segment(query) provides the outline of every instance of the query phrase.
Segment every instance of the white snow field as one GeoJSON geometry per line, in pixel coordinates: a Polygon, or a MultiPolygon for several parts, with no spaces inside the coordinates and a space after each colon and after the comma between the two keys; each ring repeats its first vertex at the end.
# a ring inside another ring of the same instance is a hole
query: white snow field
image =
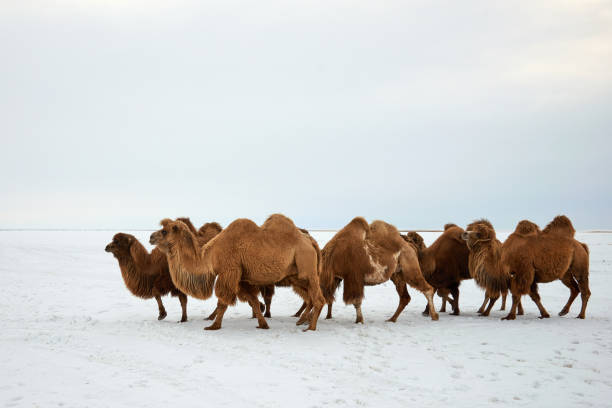
{"type": "MultiPolygon", "coordinates": [[[[189,322],[180,324],[180,307],[177,298],[163,297],[169,317],[158,322],[156,301],[134,298],[124,286],[116,260],[103,250],[113,232],[25,232],[0,231],[0,270],[4,286],[0,300],[2,331],[0,338],[0,401],[4,406],[131,407],[175,406],[180,407],[211,406],[291,407],[498,406],[563,407],[567,406],[612,406],[612,325],[609,314],[612,307],[612,233],[577,233],[577,238],[591,246],[591,296],[585,320],[576,319],[581,301],[577,298],[568,316],[557,317],[570,292],[559,282],[539,285],[543,303],[553,317],[540,321],[536,306],[527,296],[524,300],[526,314],[510,322],[502,320],[498,304],[490,317],[477,317],[476,311],[484,295],[470,280],[461,284],[461,317],[442,314],[436,323],[420,314],[426,303],[422,294],[411,288],[412,301],[395,324],[384,322],[395,310],[398,298],[392,283],[367,288],[363,308],[365,325],[354,325],[354,307],[342,304],[340,291],[332,320],[319,320],[318,331],[303,333],[291,316],[302,302],[290,289],[279,288],[274,298],[269,330],[258,330],[246,303],[228,309],[221,330],[212,332],[201,330],[211,323],[203,320],[217,304],[214,297],[205,302],[189,298],[189,322]]],[[[322,247],[334,233],[314,233],[322,247]]],[[[149,232],[133,232],[148,247],[149,232]]],[[[428,244],[439,234],[424,233],[428,244]]]]}

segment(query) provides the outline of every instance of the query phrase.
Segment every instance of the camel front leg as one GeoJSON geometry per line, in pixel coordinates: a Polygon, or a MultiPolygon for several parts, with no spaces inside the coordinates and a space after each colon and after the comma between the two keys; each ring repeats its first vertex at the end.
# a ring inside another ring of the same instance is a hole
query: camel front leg
{"type": "Polygon", "coordinates": [[[327,314],[325,318],[326,319],[332,319],[332,306],[333,302],[331,301],[330,300],[327,304],[327,314]]]}
{"type": "Polygon", "coordinates": [[[205,320],[214,320],[218,312],[219,308],[219,302],[214,310],[205,320]]]}
{"type": "Polygon", "coordinates": [[[294,317],[300,317],[302,313],[305,309],[307,306],[307,304],[305,300],[299,309],[293,316],[294,317]]]}
{"type": "Polygon", "coordinates": [[[513,292],[512,297],[512,305],[510,311],[508,315],[502,318],[502,320],[515,320],[516,318],[516,311],[517,307],[520,302],[520,296],[516,295],[513,292]]]}
{"type": "Polygon", "coordinates": [[[490,301],[488,306],[486,310],[482,313],[479,315],[484,316],[489,316],[490,312],[498,298],[500,297],[498,296],[496,297],[489,297],[490,301]]]}
{"type": "Polygon", "coordinates": [[[476,313],[481,314],[485,311],[486,306],[490,299],[488,295],[485,292],[483,304],[481,306],[476,313]]]}
{"type": "Polygon", "coordinates": [[[162,302],[161,297],[159,294],[156,294],[155,297],[156,300],[158,305],[159,314],[158,316],[158,320],[163,320],[167,315],[167,313],[162,302]]]}
{"type": "Polygon", "coordinates": [[[433,297],[435,290],[425,279],[422,274],[418,261],[418,259],[411,248],[409,249],[404,249],[400,255],[399,260],[403,280],[411,286],[423,293],[428,302],[429,314],[432,320],[437,321],[439,317],[434,305],[433,297]]]}
{"type": "Polygon", "coordinates": [[[221,329],[223,316],[227,309],[228,305],[219,302],[217,307],[215,311],[216,315],[215,320],[212,325],[209,326],[204,328],[204,330],[216,330],[221,329]]]}
{"type": "Polygon", "coordinates": [[[271,318],[271,303],[275,290],[273,285],[269,285],[269,286],[262,287],[262,295],[264,299],[265,307],[265,312],[264,317],[269,318],[271,318]]]}
{"type": "Polygon", "coordinates": [[[578,284],[580,289],[582,303],[581,310],[577,318],[584,319],[586,311],[587,304],[591,294],[589,287],[589,281],[588,276],[583,277],[578,280],[578,284]]]}
{"type": "Polygon", "coordinates": [[[449,302],[451,305],[453,310],[451,314],[452,315],[457,316],[460,314],[459,305],[459,291],[458,287],[454,287],[451,289],[451,293],[453,297],[452,302],[449,297],[449,302]]]}
{"type": "Polygon", "coordinates": [[[550,316],[544,307],[541,302],[541,298],[538,292],[538,290],[537,283],[534,282],[531,287],[530,289],[530,293],[529,294],[531,298],[537,306],[541,314],[539,318],[541,319],[545,318],[549,318],[550,316]]]}
{"type": "Polygon", "coordinates": [[[182,316],[180,322],[186,322],[187,320],[187,297],[185,294],[181,293],[178,296],[181,306],[182,312],[182,316]]]}
{"type": "Polygon", "coordinates": [[[298,326],[303,324],[309,321],[310,319],[311,312],[313,308],[309,301],[305,302],[305,306],[302,313],[300,317],[296,323],[298,326]]]}
{"type": "Polygon", "coordinates": [[[506,303],[508,292],[508,290],[507,289],[502,292],[502,301],[500,310],[503,311],[504,311],[506,307],[506,303]]]}

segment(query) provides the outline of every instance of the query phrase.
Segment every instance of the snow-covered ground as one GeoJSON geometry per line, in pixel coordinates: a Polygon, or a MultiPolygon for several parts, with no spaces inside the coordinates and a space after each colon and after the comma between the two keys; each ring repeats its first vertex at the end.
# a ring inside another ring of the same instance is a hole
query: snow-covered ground
{"type": "MultiPolygon", "coordinates": [[[[461,317],[442,314],[436,323],[421,315],[426,299],[412,288],[412,301],[395,324],[385,322],[397,306],[397,294],[390,283],[367,289],[363,307],[365,325],[354,325],[354,309],[338,301],[334,306],[334,320],[319,320],[318,331],[303,333],[291,316],[302,302],[290,289],[280,288],[273,301],[269,330],[256,330],[247,305],[241,303],[227,311],[221,331],[211,332],[201,330],[210,323],[202,319],[214,309],[216,299],[203,302],[189,298],[189,322],[180,324],[180,305],[176,298],[164,297],[168,318],[158,322],[156,301],[136,299],[125,288],[115,259],[103,249],[113,234],[109,232],[0,232],[0,271],[4,285],[0,302],[2,329],[0,337],[0,402],[5,406],[85,406],[89,407],[182,406],[253,406],[258,407],[385,406],[610,406],[612,402],[612,324],[608,313],[612,305],[612,233],[578,233],[577,237],[591,248],[591,296],[586,320],[575,319],[581,305],[578,297],[568,317],[557,317],[570,292],[559,282],[539,286],[544,304],[553,317],[539,321],[536,307],[529,298],[524,298],[526,315],[512,322],[499,321],[504,314],[496,309],[488,319],[475,314],[484,295],[470,280],[461,285],[461,317]]],[[[333,233],[314,233],[322,247],[333,233]]],[[[134,232],[141,241],[148,242],[149,232],[134,232]]],[[[431,243],[438,233],[424,233],[427,243],[431,243]]]]}

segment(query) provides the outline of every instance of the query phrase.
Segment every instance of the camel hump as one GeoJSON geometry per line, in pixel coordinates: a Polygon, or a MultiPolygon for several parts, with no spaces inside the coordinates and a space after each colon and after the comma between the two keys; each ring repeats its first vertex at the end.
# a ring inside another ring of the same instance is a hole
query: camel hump
{"type": "Polygon", "coordinates": [[[352,219],[347,226],[356,227],[363,229],[367,231],[370,227],[368,223],[365,219],[365,218],[359,216],[352,219]]]}
{"type": "Polygon", "coordinates": [[[469,231],[474,229],[476,225],[482,224],[483,225],[484,225],[490,229],[494,229],[492,224],[489,220],[485,218],[481,218],[481,219],[476,220],[469,224],[466,229],[467,230],[469,231]]]}
{"type": "Polygon", "coordinates": [[[213,232],[217,233],[221,232],[223,228],[222,227],[219,223],[215,222],[210,222],[202,225],[199,230],[199,233],[202,234],[213,232]]]}
{"type": "Polygon", "coordinates": [[[418,250],[416,251],[421,251],[425,249],[426,247],[424,240],[422,236],[416,232],[410,230],[407,234],[403,235],[401,235],[404,240],[410,244],[414,245],[414,247],[418,250]]]}
{"type": "Polygon", "coordinates": [[[291,219],[281,214],[271,214],[262,225],[262,228],[268,230],[279,230],[286,231],[294,229],[298,229],[297,228],[291,219]]]}
{"type": "Polygon", "coordinates": [[[575,230],[569,218],[563,215],[559,215],[561,216],[557,216],[544,228],[543,233],[555,233],[559,234],[573,238],[575,234],[575,230]]]}
{"type": "Polygon", "coordinates": [[[182,222],[186,225],[187,225],[190,230],[193,234],[197,234],[197,232],[189,217],[180,217],[175,220],[178,221],[182,222]]]}
{"type": "Polygon", "coordinates": [[[444,225],[444,231],[445,231],[450,228],[455,227],[457,227],[457,225],[453,223],[448,223],[444,225]]]}
{"type": "Polygon", "coordinates": [[[521,220],[517,225],[514,232],[520,235],[526,236],[531,235],[537,235],[540,231],[539,226],[536,224],[528,220],[521,220]]]}

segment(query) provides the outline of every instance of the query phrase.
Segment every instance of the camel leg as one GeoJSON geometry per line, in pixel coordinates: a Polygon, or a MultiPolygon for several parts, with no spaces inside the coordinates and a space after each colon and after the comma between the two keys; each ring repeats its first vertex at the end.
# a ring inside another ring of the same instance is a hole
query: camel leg
{"type": "Polygon", "coordinates": [[[522,299],[519,299],[518,308],[518,313],[516,314],[520,315],[524,315],[524,310],[522,304],[522,299]]]}
{"type": "Polygon", "coordinates": [[[506,290],[502,292],[502,301],[500,310],[503,311],[504,311],[506,307],[506,303],[508,292],[507,288],[506,290]]]}
{"type": "Polygon", "coordinates": [[[332,306],[333,302],[331,301],[330,300],[327,304],[327,314],[325,318],[326,319],[332,319],[332,306]]]}
{"type": "Polygon", "coordinates": [[[214,320],[218,312],[219,306],[219,302],[214,310],[205,320],[214,320]]]}
{"type": "Polygon", "coordinates": [[[512,295],[512,305],[510,311],[507,316],[503,317],[502,320],[515,320],[516,318],[516,309],[520,302],[520,296],[513,294],[512,295]]]}
{"type": "Polygon", "coordinates": [[[530,289],[530,293],[529,294],[531,298],[537,306],[539,310],[541,315],[539,318],[543,319],[544,318],[549,318],[550,316],[542,304],[540,296],[538,292],[537,282],[533,282],[530,289]]]}
{"type": "Polygon", "coordinates": [[[432,320],[437,321],[439,317],[434,305],[433,297],[435,290],[425,279],[422,274],[418,261],[413,251],[402,251],[398,260],[401,268],[403,280],[411,286],[423,293],[427,300],[429,309],[429,313],[432,320]]]}
{"type": "Polygon", "coordinates": [[[296,323],[298,326],[308,322],[311,314],[312,309],[313,309],[311,304],[309,302],[305,302],[306,305],[300,317],[296,323]]]}
{"type": "Polygon", "coordinates": [[[429,304],[427,304],[424,309],[422,313],[423,316],[429,316],[429,304]]]}
{"type": "Polygon", "coordinates": [[[187,297],[185,294],[181,293],[178,296],[181,306],[182,312],[182,316],[180,322],[185,322],[188,320],[187,317],[187,297]]]}
{"type": "Polygon", "coordinates": [[[355,324],[360,323],[364,324],[364,321],[361,308],[361,302],[357,303],[354,304],[354,305],[356,312],[356,319],[355,324]]]}
{"type": "Polygon", "coordinates": [[[271,317],[271,304],[272,298],[274,294],[274,287],[275,286],[271,285],[270,286],[266,286],[262,288],[262,295],[264,299],[265,305],[265,312],[264,317],[269,318],[271,317]]]}
{"type": "Polygon", "coordinates": [[[204,330],[217,330],[221,328],[222,321],[224,314],[227,309],[228,305],[227,304],[223,304],[219,302],[217,307],[216,310],[216,316],[215,320],[212,325],[209,326],[204,328],[204,330]]]}
{"type": "Polygon", "coordinates": [[[490,297],[490,300],[489,305],[485,311],[480,315],[482,316],[489,316],[490,312],[498,298],[499,298],[499,296],[497,297],[490,297]]]}
{"type": "Polygon", "coordinates": [[[305,301],[304,301],[302,305],[299,309],[294,315],[294,317],[300,317],[305,308],[306,308],[307,304],[305,301]]]}
{"type": "Polygon", "coordinates": [[[395,322],[408,303],[410,302],[411,298],[408,292],[407,286],[405,282],[401,278],[400,274],[392,274],[391,279],[395,285],[396,289],[399,296],[399,303],[397,308],[395,312],[392,317],[386,320],[390,322],[395,322]]]}
{"type": "Polygon", "coordinates": [[[458,287],[454,287],[450,289],[450,291],[453,297],[452,301],[451,302],[449,297],[449,301],[453,310],[451,314],[452,315],[458,316],[460,314],[459,305],[459,291],[458,287]]]}
{"type": "Polygon", "coordinates": [[[580,314],[576,317],[584,320],[586,311],[587,304],[591,294],[589,287],[589,281],[588,275],[578,279],[578,285],[580,289],[582,303],[580,314]]]}
{"type": "Polygon", "coordinates": [[[159,311],[158,320],[163,320],[167,315],[166,311],[162,302],[161,297],[161,296],[157,294],[156,293],[155,298],[157,302],[159,311]]]}
{"type": "Polygon", "coordinates": [[[486,306],[489,301],[489,298],[487,294],[485,292],[483,304],[481,306],[476,313],[481,314],[485,311],[486,306]]]}
{"type": "Polygon", "coordinates": [[[573,302],[580,292],[580,288],[570,273],[566,272],[566,273],[561,280],[564,285],[570,289],[570,295],[568,300],[566,304],[558,314],[560,316],[564,316],[568,313],[573,302]]]}
{"type": "Polygon", "coordinates": [[[442,298],[442,303],[440,309],[439,308],[439,313],[444,313],[446,312],[446,308],[447,298],[445,297],[442,298]]]}

